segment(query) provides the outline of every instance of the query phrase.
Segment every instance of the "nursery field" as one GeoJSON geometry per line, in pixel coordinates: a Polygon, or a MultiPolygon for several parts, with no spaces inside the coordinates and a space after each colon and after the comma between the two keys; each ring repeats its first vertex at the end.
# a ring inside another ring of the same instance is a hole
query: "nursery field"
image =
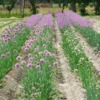
{"type": "Polygon", "coordinates": [[[83,17],[78,14],[71,11],[65,11],[64,13],[60,12],[55,13],[55,17],[52,13],[31,15],[30,17],[24,19],[16,18],[0,18],[0,100],[100,100],[100,16],[90,17],[83,17]]]}

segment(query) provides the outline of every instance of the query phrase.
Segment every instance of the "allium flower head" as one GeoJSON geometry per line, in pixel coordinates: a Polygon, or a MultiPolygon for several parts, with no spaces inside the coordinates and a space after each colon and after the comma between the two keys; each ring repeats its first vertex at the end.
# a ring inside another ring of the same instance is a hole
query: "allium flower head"
{"type": "Polygon", "coordinates": [[[1,58],[5,58],[5,54],[3,54],[2,53],[1,58]]]}
{"type": "Polygon", "coordinates": [[[29,68],[31,68],[33,66],[32,63],[28,63],[27,66],[29,68]]]}
{"type": "Polygon", "coordinates": [[[43,58],[39,60],[41,61],[39,62],[44,63],[45,60],[43,58]]]}
{"type": "Polygon", "coordinates": [[[19,69],[20,67],[20,63],[16,63],[15,65],[15,69],[19,69]]]}
{"type": "Polygon", "coordinates": [[[57,67],[59,64],[59,62],[54,62],[53,65],[57,67]]]}
{"type": "Polygon", "coordinates": [[[26,65],[26,61],[23,60],[21,63],[22,65],[26,65]]]}
{"type": "Polygon", "coordinates": [[[6,55],[9,56],[10,56],[10,52],[7,52],[6,55]]]}

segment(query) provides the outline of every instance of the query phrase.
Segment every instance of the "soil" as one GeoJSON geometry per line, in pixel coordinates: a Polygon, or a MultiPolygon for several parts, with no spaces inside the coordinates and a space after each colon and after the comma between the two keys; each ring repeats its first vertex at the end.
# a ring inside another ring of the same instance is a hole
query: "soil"
{"type": "Polygon", "coordinates": [[[58,87],[57,87],[60,93],[60,95],[57,100],[86,100],[85,93],[85,89],[82,88],[82,85],[77,76],[78,75],[76,75],[73,73],[72,73],[70,68],[68,64],[68,60],[65,56],[63,52],[63,50],[61,46],[62,40],[61,41],[61,37],[62,39],[61,34],[56,21],[55,22],[55,31],[57,40],[55,44],[55,48],[56,48],[58,52],[58,56],[60,63],[60,65],[58,69],[59,71],[62,75],[62,83],[61,81],[58,83],[57,84],[58,87]]]}

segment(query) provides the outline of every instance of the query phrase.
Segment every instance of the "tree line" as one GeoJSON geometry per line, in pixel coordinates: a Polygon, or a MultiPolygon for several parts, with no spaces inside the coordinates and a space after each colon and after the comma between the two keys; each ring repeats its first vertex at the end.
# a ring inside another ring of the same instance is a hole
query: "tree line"
{"type": "Polygon", "coordinates": [[[24,12],[25,2],[29,2],[31,5],[31,10],[33,14],[36,14],[37,12],[37,5],[36,7],[37,3],[47,3],[45,2],[50,3],[51,6],[51,8],[53,3],[57,3],[60,8],[62,8],[62,13],[64,10],[64,8],[68,6],[69,3],[71,6],[71,10],[74,10],[72,11],[77,12],[76,5],[77,3],[79,5],[79,9],[82,15],[85,15],[86,13],[86,9],[85,8],[90,4],[88,3],[92,3],[92,5],[93,5],[95,9],[93,10],[95,10],[95,14],[98,15],[100,15],[100,0],[0,0],[0,4],[9,11],[9,15],[12,9],[13,9],[17,2],[18,3],[19,1],[21,12],[23,18],[24,16],[24,12]]]}

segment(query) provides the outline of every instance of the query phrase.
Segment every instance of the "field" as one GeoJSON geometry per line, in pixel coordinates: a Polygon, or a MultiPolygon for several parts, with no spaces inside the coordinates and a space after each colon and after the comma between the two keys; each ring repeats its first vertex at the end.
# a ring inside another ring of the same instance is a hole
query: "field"
{"type": "Polygon", "coordinates": [[[32,15],[28,17],[23,19],[14,17],[8,18],[0,18],[0,100],[100,100],[100,20],[99,16],[91,16],[83,17],[78,14],[73,12],[69,10],[62,13],[56,11],[61,11],[55,8],[54,17],[48,7],[48,15],[46,11],[42,9],[40,10],[45,14],[40,14],[32,15]]]}

